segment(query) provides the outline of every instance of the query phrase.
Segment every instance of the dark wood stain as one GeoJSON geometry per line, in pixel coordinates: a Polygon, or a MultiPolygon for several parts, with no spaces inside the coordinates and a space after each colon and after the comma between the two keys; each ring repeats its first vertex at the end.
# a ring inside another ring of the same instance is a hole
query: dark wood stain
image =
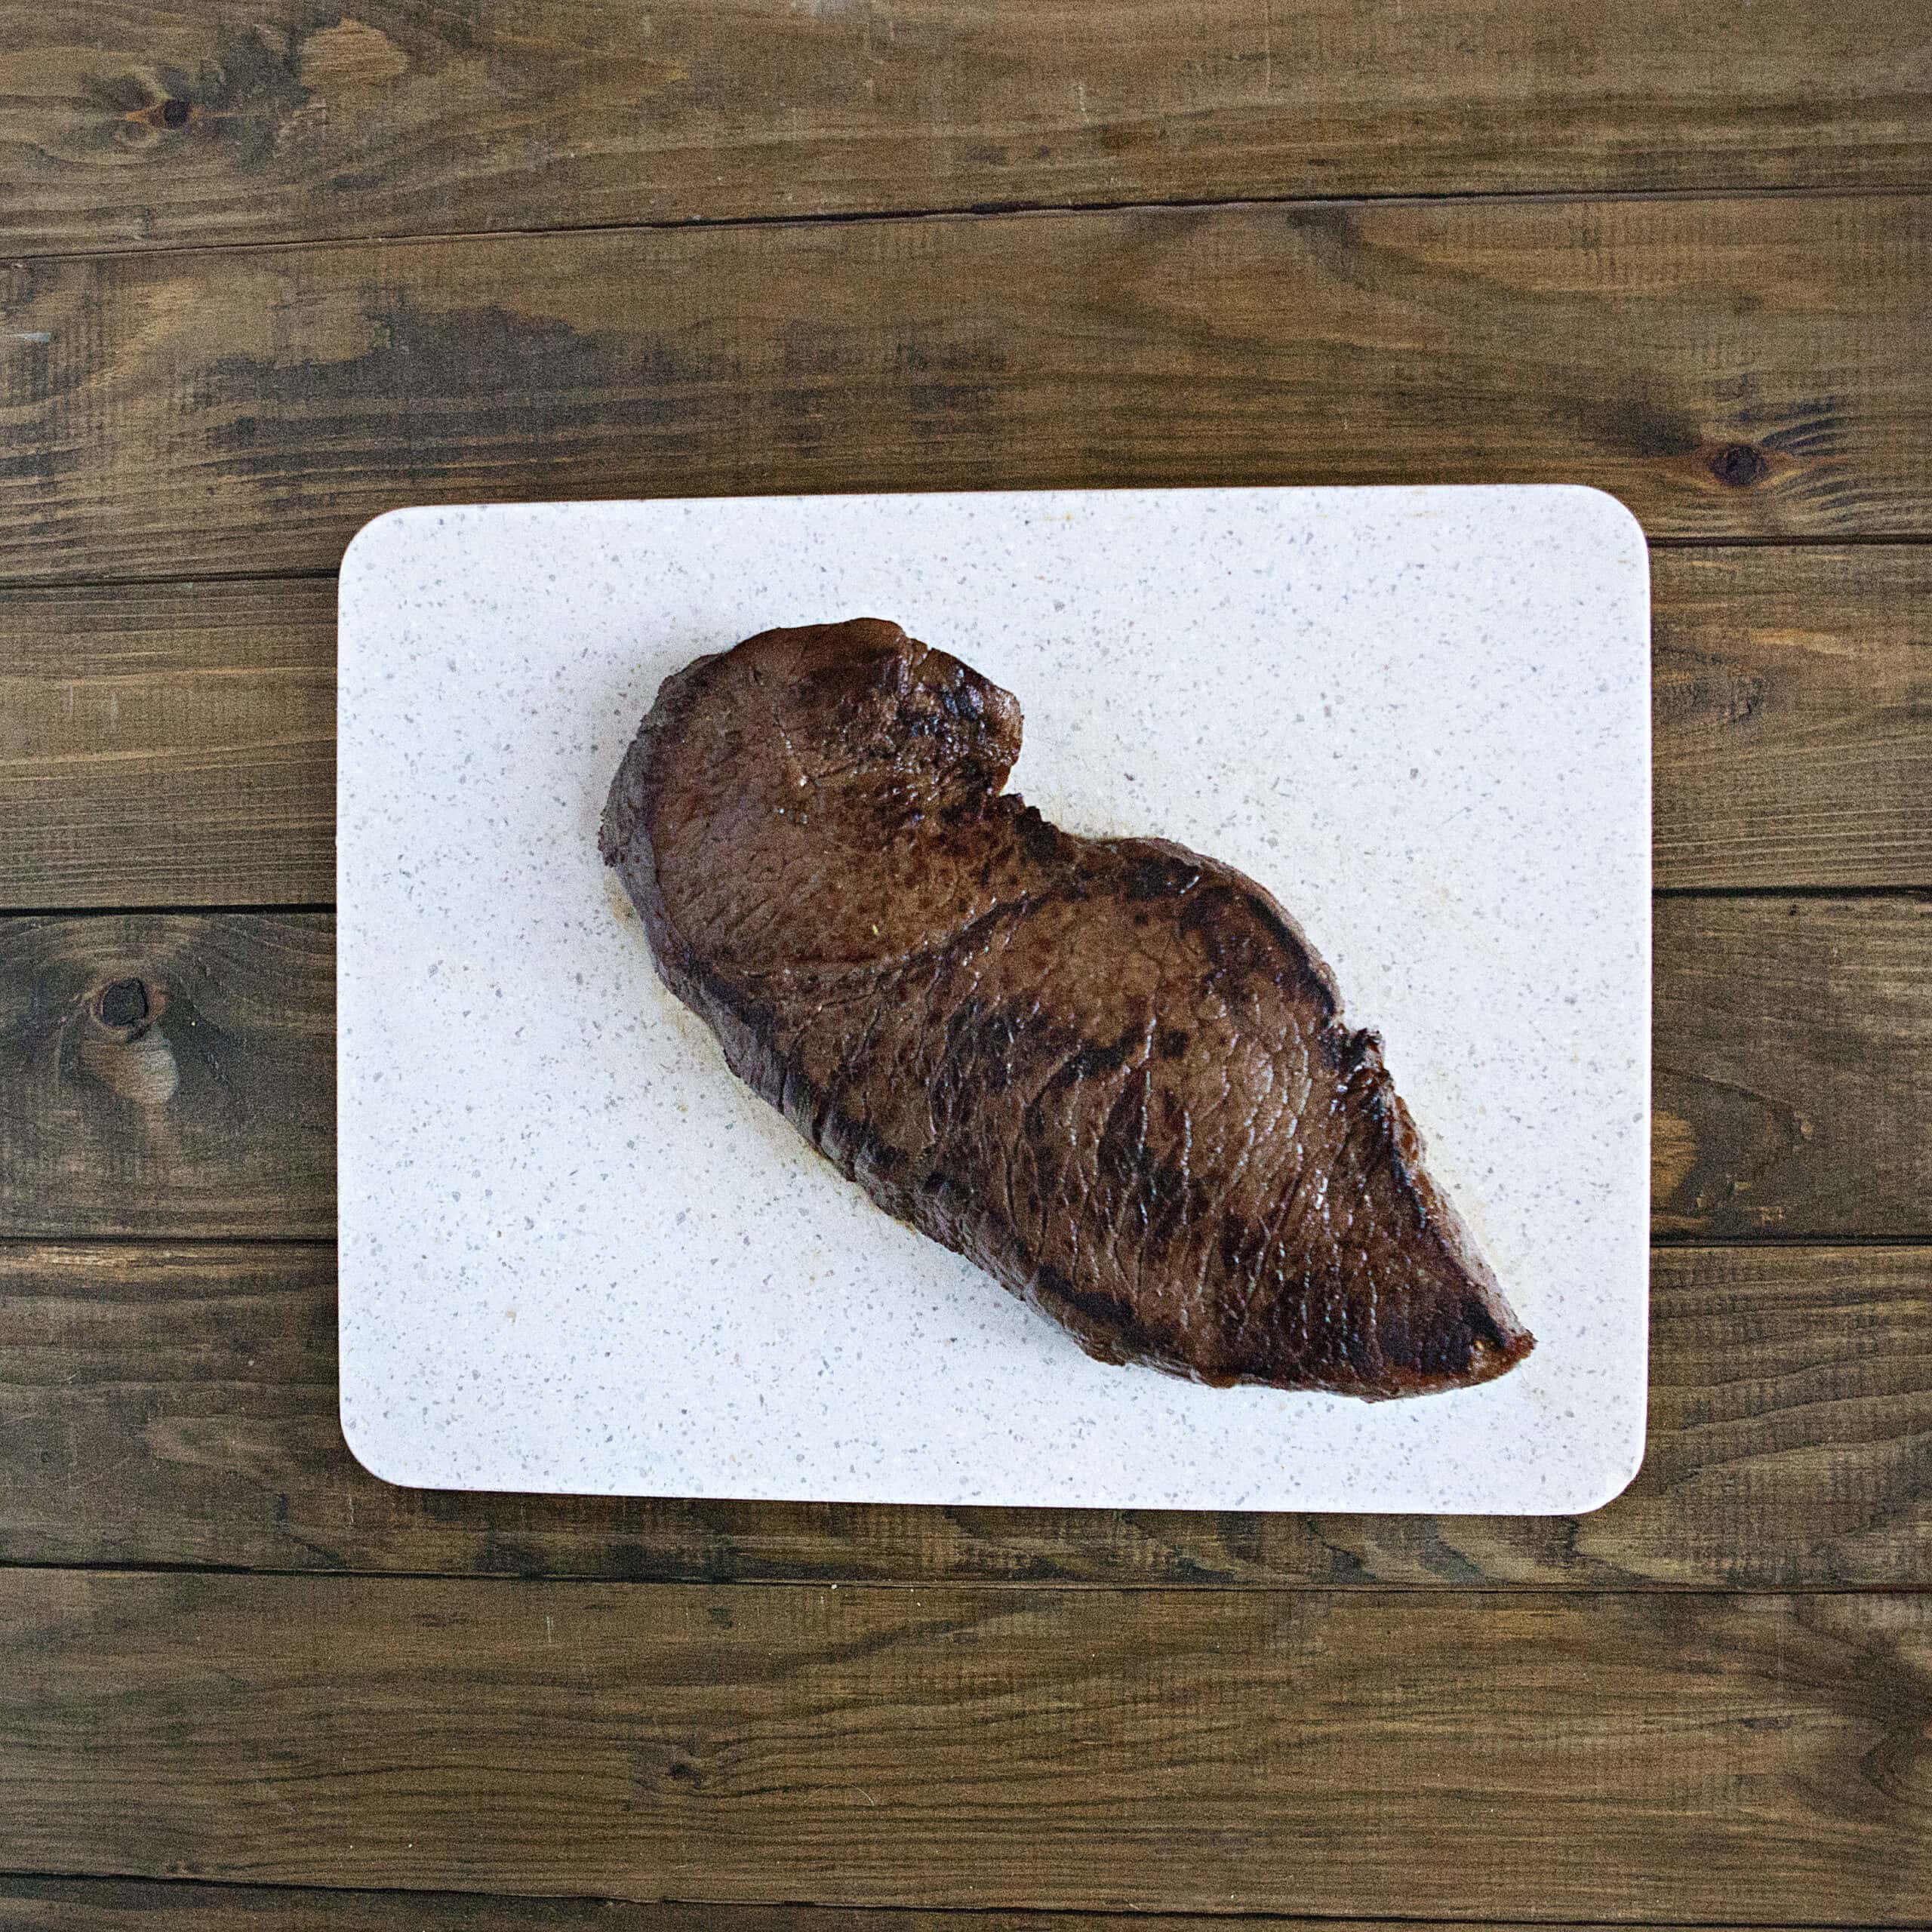
{"type": "Polygon", "coordinates": [[[0,906],[26,906],[326,901],[334,895],[334,598],[331,582],[215,584],[52,593],[15,592],[0,600],[0,703],[14,730],[0,742],[0,906]]]}
{"type": "Polygon", "coordinates": [[[1908,885],[1932,880],[1932,558],[1925,552],[1880,549],[1654,554],[1655,859],[1658,883],[1672,886],[1908,885]]]}
{"type": "Polygon", "coordinates": [[[1364,204],[1343,221],[1244,207],[229,251],[36,263],[8,320],[36,354],[4,358],[18,390],[0,497],[0,577],[35,582],[157,572],[328,569],[362,521],[399,502],[813,491],[1188,483],[1589,482],[1618,494],[1657,537],[1918,536],[1932,528],[1932,426],[1919,375],[1932,355],[1932,314],[1915,269],[1932,238],[1932,198],[1364,204]],[[1718,480],[1711,454],[1755,451],[1766,470],[1746,488],[1718,480]],[[1746,310],[1718,298],[1743,285],[1776,285],[1779,300],[1746,310]],[[1708,254],[1715,285],[1681,276],[1687,250],[1708,254]]]}
{"type": "Polygon", "coordinates": [[[0,1694],[9,1740],[0,1780],[14,1852],[72,1875],[162,1875],[312,1885],[354,1870],[359,1885],[653,1897],[702,1890],[734,1902],[996,1909],[1132,1903],[1140,1910],[1515,1918],[1689,1917],[1910,1925],[1932,1877],[1916,1783],[1932,1707],[1932,1604],[1914,1597],[1341,1592],[1306,1593],[665,1586],[14,1571],[0,1572],[0,1628],[12,1663],[0,1694]],[[1482,1857],[1454,1854],[1468,1816],[1482,1818],[1482,1857]]]}
{"type": "MultiPolygon", "coordinates": [[[[1097,1912],[868,1910],[802,1906],[650,1903],[601,1898],[509,1898],[417,1890],[306,1890],[229,1884],[0,1878],[0,1927],[6,1932],[1227,1932],[1223,1915],[1097,1912]]],[[[1271,1917],[1244,1920],[1244,1932],[1306,1932],[1308,1920],[1271,1917]]],[[[1328,1920],[1321,1932],[1382,1932],[1371,1921],[1328,1920]]],[[[1449,1921],[1413,1921],[1416,1932],[1460,1932],[1449,1921]]],[[[1518,1925],[1498,1932],[1583,1932],[1582,1927],[1518,1925]]]]}
{"type": "Polygon", "coordinates": [[[1926,1238],[1932,1180],[1932,980],[1922,968],[1932,941],[1932,900],[1915,897],[1839,901],[1669,899],[1655,908],[1654,1228],[1707,1237],[1794,1235],[1816,1229],[1819,1187],[1838,1195],[1839,1225],[1847,1232],[1908,1240],[1926,1238]],[[1684,1044],[1700,1040],[1694,1066],[1684,1044]]]}
{"type": "Polygon", "coordinates": [[[333,921],[321,916],[287,914],[29,918],[0,921],[0,1088],[13,1103],[0,1109],[0,1234],[151,1232],[328,1236],[334,1233],[333,921]]]}
{"type": "Polygon", "coordinates": [[[1580,23],[1539,33],[1505,0],[1438,0],[1423,32],[1406,17],[1334,5],[1289,20],[1239,0],[1118,1],[1017,13],[963,0],[864,8],[663,0],[644,12],[621,0],[522,0],[513,12],[392,0],[211,0],[195,8],[48,0],[16,35],[38,83],[20,97],[0,157],[0,177],[23,184],[0,217],[0,248],[82,249],[789,215],[1349,195],[1921,186],[1932,49],[1912,0],[1852,0],[1836,9],[1769,0],[1732,17],[1654,0],[1617,0],[1576,54],[1580,23]],[[165,118],[171,103],[192,110],[179,129],[165,118]]]}

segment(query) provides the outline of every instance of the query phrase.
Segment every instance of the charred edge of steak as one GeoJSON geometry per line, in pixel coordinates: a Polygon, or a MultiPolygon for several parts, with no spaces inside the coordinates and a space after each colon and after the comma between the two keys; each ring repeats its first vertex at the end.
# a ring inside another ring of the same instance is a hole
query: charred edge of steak
{"type": "Polygon", "coordinates": [[[657,872],[651,826],[662,766],[659,748],[677,732],[701,694],[704,678],[721,654],[702,655],[663,681],[651,707],[629,746],[613,782],[599,824],[598,848],[606,865],[616,869],[645,927],[647,939],[660,975],[673,993],[696,1011],[697,962],[669,921],[657,872]]]}

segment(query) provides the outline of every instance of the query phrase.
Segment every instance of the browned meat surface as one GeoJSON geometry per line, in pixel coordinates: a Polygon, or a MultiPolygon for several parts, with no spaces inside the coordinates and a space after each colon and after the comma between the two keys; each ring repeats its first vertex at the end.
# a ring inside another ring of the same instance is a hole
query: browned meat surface
{"type": "Polygon", "coordinates": [[[1239,872],[1161,840],[1072,837],[1001,790],[1021,743],[1018,703],[958,661],[875,620],[766,632],[668,678],[622,764],[608,803],[600,843],[636,903],[666,984],[716,1032],[730,1066],[884,1209],[970,1257],[1107,1361],[1142,1363],[1217,1385],[1247,1382],[1386,1398],[1468,1386],[1506,1372],[1532,1347],[1455,1214],[1420,1171],[1418,1140],[1371,1034],[1347,1029],[1329,973],[1269,894],[1239,872]]]}

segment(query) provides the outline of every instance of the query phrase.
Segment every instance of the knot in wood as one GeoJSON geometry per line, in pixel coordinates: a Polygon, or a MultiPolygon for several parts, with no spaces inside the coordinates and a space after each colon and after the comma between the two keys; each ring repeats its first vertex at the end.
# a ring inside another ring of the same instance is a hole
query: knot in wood
{"type": "Polygon", "coordinates": [[[95,1014],[102,1025],[115,1030],[137,1034],[148,1023],[153,1008],[145,983],[137,978],[128,978],[113,982],[101,989],[95,999],[95,1014]]]}
{"type": "Polygon", "coordinates": [[[1762,452],[1747,444],[1730,444],[1716,452],[1709,460],[1709,469],[1718,481],[1728,487],[1745,488],[1760,481],[1767,472],[1770,465],[1762,452]]]}

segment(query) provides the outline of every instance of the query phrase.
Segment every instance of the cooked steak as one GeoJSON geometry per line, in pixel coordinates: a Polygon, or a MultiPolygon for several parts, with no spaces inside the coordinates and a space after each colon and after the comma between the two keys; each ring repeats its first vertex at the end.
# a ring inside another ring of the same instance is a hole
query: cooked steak
{"type": "Polygon", "coordinates": [[[1418,1138],[1384,1069],[1378,1038],[1344,1026],[1333,979],[1273,898],[1241,873],[1163,840],[1071,836],[1001,789],[1020,747],[1022,714],[1014,697],[888,622],[865,620],[763,633],[667,678],[621,764],[605,808],[600,844],[638,907],[666,983],[717,1033],[729,1066],[882,1208],[978,1263],[1106,1361],[1141,1363],[1220,1386],[1244,1382],[1385,1398],[1473,1385],[1507,1371],[1532,1347],[1457,1216],[1420,1170],[1418,1138]]]}

